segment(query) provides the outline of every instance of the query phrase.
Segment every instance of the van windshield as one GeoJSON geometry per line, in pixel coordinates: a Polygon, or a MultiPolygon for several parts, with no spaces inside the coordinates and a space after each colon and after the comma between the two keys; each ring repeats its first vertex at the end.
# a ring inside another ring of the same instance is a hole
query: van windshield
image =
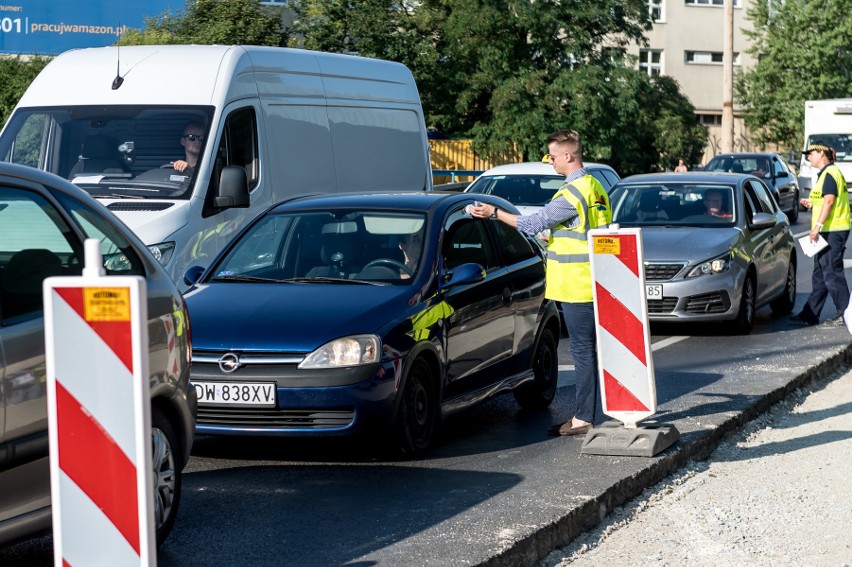
{"type": "Polygon", "coordinates": [[[214,107],[189,106],[171,107],[115,105],[20,109],[12,118],[0,138],[0,156],[5,161],[31,166],[59,175],[99,198],[154,199],[189,199],[197,173],[201,166],[214,107]]]}

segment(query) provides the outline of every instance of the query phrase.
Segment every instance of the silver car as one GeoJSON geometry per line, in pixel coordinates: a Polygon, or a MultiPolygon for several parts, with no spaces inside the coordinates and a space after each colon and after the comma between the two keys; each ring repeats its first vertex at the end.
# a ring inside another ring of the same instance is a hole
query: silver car
{"type": "Polygon", "coordinates": [[[646,295],[650,321],[730,321],[735,332],[746,334],[752,330],[755,310],[769,303],[774,313],[785,314],[791,312],[795,302],[797,257],[788,219],[778,206],[763,181],[751,175],[720,173],[690,172],[630,176],[620,181],[610,193],[614,222],[623,227],[641,227],[645,254],[646,295]]]}
{"type": "Polygon", "coordinates": [[[51,526],[43,304],[42,283],[47,276],[81,275],[84,239],[99,238],[107,275],[140,275],[147,279],[147,294],[154,484],[155,523],[158,544],[164,540],[173,525],[180,501],[181,472],[188,459],[194,435],[197,401],[194,388],[188,390],[190,351],[188,320],[183,298],[158,262],[137,238],[101,204],[67,181],[36,169],[0,162],[0,546],[49,530],[51,526]]]}

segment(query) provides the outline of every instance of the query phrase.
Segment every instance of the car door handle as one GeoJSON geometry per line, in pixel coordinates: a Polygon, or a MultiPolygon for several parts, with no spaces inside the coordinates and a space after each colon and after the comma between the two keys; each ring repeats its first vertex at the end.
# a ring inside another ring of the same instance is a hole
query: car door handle
{"type": "Polygon", "coordinates": [[[511,304],[512,300],[512,293],[510,289],[508,288],[504,288],[502,294],[502,298],[504,305],[508,305],[511,304]]]}

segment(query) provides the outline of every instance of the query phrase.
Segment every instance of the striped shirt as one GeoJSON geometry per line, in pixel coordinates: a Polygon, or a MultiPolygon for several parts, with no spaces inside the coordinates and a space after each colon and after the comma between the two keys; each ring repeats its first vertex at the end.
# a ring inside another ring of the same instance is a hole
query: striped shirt
{"type": "MultiPolygon", "coordinates": [[[[571,205],[564,196],[560,197],[551,201],[543,208],[530,215],[522,215],[517,217],[517,229],[527,234],[534,235],[559,224],[563,225],[567,228],[575,228],[579,223],[579,214],[575,207],[571,205]]],[[[563,186],[589,174],[588,170],[583,167],[569,174],[566,178],[563,186]]]]}

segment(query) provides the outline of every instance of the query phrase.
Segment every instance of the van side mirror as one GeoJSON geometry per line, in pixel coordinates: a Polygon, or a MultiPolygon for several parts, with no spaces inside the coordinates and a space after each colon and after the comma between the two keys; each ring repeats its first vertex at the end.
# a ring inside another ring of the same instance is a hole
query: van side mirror
{"type": "Polygon", "coordinates": [[[217,193],[214,198],[213,203],[216,208],[245,208],[250,206],[250,199],[248,187],[247,174],[243,167],[231,165],[223,167],[220,176],[217,193]]]}

